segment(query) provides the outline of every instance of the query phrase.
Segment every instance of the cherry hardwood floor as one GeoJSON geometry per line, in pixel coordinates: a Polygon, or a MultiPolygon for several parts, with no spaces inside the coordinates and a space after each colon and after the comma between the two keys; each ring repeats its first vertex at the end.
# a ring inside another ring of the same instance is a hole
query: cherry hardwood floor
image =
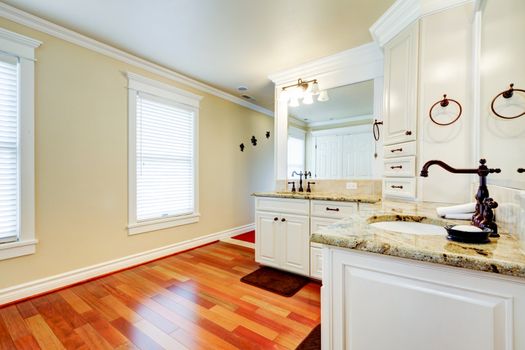
{"type": "Polygon", "coordinates": [[[0,349],[174,349],[294,349],[320,321],[320,284],[311,282],[291,298],[283,297],[240,282],[241,277],[257,269],[252,249],[221,242],[217,242],[197,249],[172,256],[52,293],[5,307],[0,309],[0,349]]]}

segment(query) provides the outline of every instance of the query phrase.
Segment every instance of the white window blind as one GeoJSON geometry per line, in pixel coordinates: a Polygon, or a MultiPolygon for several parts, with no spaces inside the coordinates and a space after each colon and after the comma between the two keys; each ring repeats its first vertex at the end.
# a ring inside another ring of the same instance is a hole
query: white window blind
{"type": "Polygon", "coordinates": [[[137,221],[145,221],[194,213],[194,132],[195,110],[191,107],[169,101],[143,93],[138,91],[136,101],[137,118],[136,123],[136,208],[137,221]]]}
{"type": "Polygon", "coordinates": [[[18,240],[19,228],[19,168],[18,164],[19,160],[19,153],[18,130],[19,126],[18,109],[18,59],[7,55],[0,55],[0,243],[4,243],[18,240]]]}

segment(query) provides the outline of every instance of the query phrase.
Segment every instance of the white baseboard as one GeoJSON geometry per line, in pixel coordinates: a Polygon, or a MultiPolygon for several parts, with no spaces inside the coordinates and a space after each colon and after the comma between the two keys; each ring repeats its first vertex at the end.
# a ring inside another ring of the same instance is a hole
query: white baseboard
{"type": "Polygon", "coordinates": [[[123,269],[196,247],[212,242],[254,230],[255,226],[253,223],[181,242],[132,255],[90,266],[37,280],[2,289],[0,289],[0,306],[4,304],[23,299],[87,280],[96,277],[123,269]]]}
{"type": "Polygon", "coordinates": [[[255,249],[255,244],[253,243],[240,240],[231,238],[225,238],[221,239],[221,242],[237,245],[249,248],[255,249]]]}

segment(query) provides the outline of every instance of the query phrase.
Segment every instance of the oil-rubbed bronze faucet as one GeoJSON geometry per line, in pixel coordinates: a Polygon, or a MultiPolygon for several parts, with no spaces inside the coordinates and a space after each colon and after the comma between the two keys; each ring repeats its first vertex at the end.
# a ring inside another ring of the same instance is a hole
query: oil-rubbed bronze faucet
{"type": "Polygon", "coordinates": [[[296,175],[300,177],[299,181],[299,185],[298,192],[304,192],[304,190],[302,186],[303,181],[302,183],[303,176],[307,175],[305,174],[301,171],[298,173],[295,171],[293,171],[291,175],[293,176],[296,175]]]}
{"type": "Polygon", "coordinates": [[[300,177],[299,181],[299,185],[298,192],[304,192],[304,189],[302,185],[303,183],[303,177],[304,175],[304,180],[307,180],[308,176],[312,177],[311,176],[311,172],[309,171],[301,171],[298,173],[295,171],[293,171],[291,175],[293,176],[296,175],[300,177]]]}
{"type": "Polygon", "coordinates": [[[497,227],[492,210],[492,209],[497,207],[497,203],[489,197],[489,192],[486,183],[486,178],[489,173],[499,173],[502,171],[498,168],[487,168],[485,159],[479,159],[480,166],[476,169],[457,169],[452,167],[440,160],[432,160],[425,163],[421,171],[420,176],[424,177],[428,177],[428,168],[433,165],[438,165],[451,173],[470,174],[478,174],[480,179],[480,184],[477,192],[475,196],[476,202],[475,212],[470,223],[480,228],[490,228],[493,232],[492,236],[499,236],[497,233],[497,227]]]}

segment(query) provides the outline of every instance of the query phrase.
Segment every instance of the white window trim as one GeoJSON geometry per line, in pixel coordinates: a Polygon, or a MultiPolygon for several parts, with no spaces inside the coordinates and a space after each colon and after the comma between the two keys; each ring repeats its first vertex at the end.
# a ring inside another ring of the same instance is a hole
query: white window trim
{"type": "Polygon", "coordinates": [[[19,57],[19,118],[20,123],[19,130],[20,146],[19,150],[20,192],[20,230],[18,240],[14,242],[0,244],[0,260],[2,260],[35,253],[37,241],[35,237],[35,178],[34,155],[34,98],[35,94],[34,77],[35,49],[40,46],[43,42],[0,28],[0,51],[4,53],[19,57]]]}
{"type": "Polygon", "coordinates": [[[199,178],[198,174],[199,164],[198,160],[199,130],[199,104],[202,96],[197,95],[175,87],[127,71],[128,85],[128,225],[127,227],[129,235],[144,233],[172,227],[199,222],[199,178]],[[136,216],[136,143],[136,95],[137,91],[146,93],[163,98],[195,108],[194,137],[194,212],[190,214],[146,221],[138,222],[136,216]]]}

